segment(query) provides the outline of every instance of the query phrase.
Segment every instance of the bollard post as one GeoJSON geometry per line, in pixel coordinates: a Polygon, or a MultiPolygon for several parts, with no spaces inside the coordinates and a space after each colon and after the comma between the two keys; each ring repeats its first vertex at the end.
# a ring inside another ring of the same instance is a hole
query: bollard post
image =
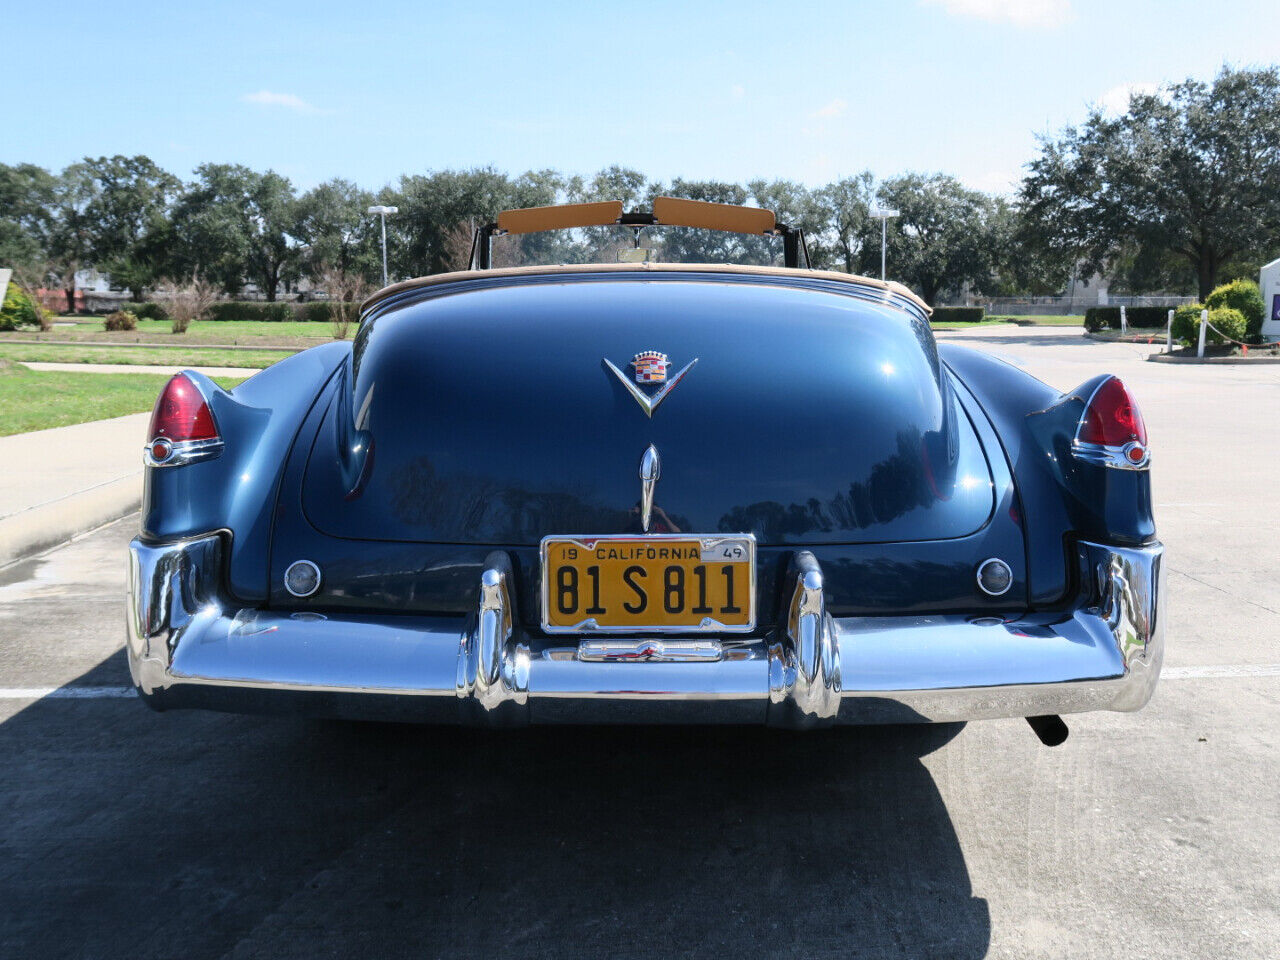
{"type": "Polygon", "coordinates": [[[1166,334],[1166,353],[1172,353],[1172,334],[1171,330],[1175,312],[1173,309],[1168,310],[1166,334]]]}
{"type": "Polygon", "coordinates": [[[1127,335],[1127,320],[1126,307],[1123,305],[1120,306],[1120,327],[1122,336],[1127,335]]]}
{"type": "Polygon", "coordinates": [[[1208,308],[1201,310],[1201,321],[1199,331],[1198,349],[1197,354],[1198,358],[1203,358],[1205,346],[1207,325],[1208,321],[1208,308]]]}

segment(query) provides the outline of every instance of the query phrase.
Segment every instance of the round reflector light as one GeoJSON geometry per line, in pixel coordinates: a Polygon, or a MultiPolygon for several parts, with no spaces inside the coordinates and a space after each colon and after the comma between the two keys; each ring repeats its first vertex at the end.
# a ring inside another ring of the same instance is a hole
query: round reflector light
{"type": "Polygon", "coordinates": [[[977,583],[982,591],[991,596],[1000,596],[1009,591],[1013,583],[1013,575],[1010,566],[1004,561],[998,558],[991,558],[982,562],[977,569],[977,583]]]}
{"type": "Polygon", "coordinates": [[[286,590],[295,597],[303,598],[311,596],[320,588],[321,574],[317,565],[309,560],[298,560],[289,565],[284,576],[284,585],[286,590]]]}
{"type": "Polygon", "coordinates": [[[153,441],[150,447],[150,455],[153,461],[159,463],[163,463],[169,459],[173,452],[172,444],[165,438],[160,438],[153,441]]]}

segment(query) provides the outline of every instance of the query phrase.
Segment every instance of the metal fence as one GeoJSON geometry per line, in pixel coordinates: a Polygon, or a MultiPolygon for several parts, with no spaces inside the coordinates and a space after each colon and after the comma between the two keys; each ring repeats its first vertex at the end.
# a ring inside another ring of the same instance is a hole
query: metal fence
{"type": "Polygon", "coordinates": [[[1193,296],[1109,296],[1103,304],[1095,297],[1043,297],[974,299],[973,306],[985,306],[987,314],[1017,316],[1040,315],[1071,315],[1082,314],[1089,308],[1098,306],[1155,307],[1171,308],[1196,301],[1193,296]]]}

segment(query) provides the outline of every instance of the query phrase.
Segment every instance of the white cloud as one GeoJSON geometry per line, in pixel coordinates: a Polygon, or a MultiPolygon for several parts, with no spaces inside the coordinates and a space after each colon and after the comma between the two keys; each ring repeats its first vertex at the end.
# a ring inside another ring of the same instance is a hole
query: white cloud
{"type": "Polygon", "coordinates": [[[924,5],[939,6],[953,16],[974,18],[994,23],[1009,23],[1020,27],[1049,28],[1061,26],[1074,17],[1070,0],[920,0],[924,5]]]}
{"type": "Polygon", "coordinates": [[[846,101],[837,97],[815,111],[812,116],[816,118],[834,118],[840,116],[844,113],[848,106],[846,101]]]}
{"type": "Polygon", "coordinates": [[[730,88],[730,95],[733,100],[742,100],[746,94],[746,88],[741,84],[733,84],[730,88]]]}
{"type": "Polygon", "coordinates": [[[1098,105],[1105,111],[1114,115],[1121,115],[1127,112],[1131,96],[1135,94],[1154,94],[1159,88],[1159,84],[1152,82],[1137,82],[1118,85],[1108,90],[1099,97],[1098,105]]]}
{"type": "Polygon", "coordinates": [[[244,102],[265,106],[274,106],[283,107],[297,112],[310,114],[319,113],[319,109],[294,94],[272,92],[264,89],[256,92],[243,95],[240,99],[244,102]]]}

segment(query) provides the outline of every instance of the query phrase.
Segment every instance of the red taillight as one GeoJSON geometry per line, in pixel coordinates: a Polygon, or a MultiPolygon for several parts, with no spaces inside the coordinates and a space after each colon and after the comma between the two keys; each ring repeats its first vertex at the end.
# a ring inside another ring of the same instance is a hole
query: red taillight
{"type": "Polygon", "coordinates": [[[1147,444],[1147,435],[1141,414],[1132,396],[1122,382],[1117,377],[1111,377],[1100,385],[1089,401],[1081,420],[1077,436],[1078,442],[1117,447],[1136,442],[1143,450],[1133,462],[1138,462],[1144,458],[1147,444]]]}
{"type": "Polygon", "coordinates": [[[218,438],[219,434],[211,412],[207,403],[193,382],[185,374],[177,374],[168,383],[157,400],[152,417],[148,437],[152,442],[164,438],[173,443],[195,440],[206,440],[218,438]]]}

